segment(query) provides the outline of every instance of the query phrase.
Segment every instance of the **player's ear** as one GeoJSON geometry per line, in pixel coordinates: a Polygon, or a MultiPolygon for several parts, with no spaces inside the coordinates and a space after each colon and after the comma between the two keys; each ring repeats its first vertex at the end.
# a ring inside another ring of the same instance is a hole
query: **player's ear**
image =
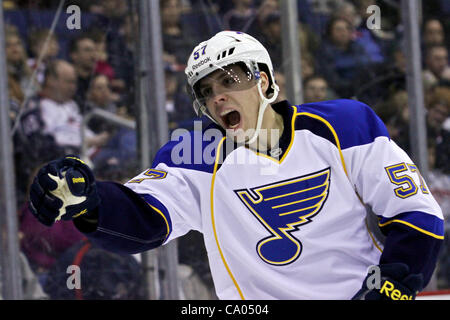
{"type": "Polygon", "coordinates": [[[261,80],[261,87],[262,91],[267,98],[267,91],[269,87],[269,79],[267,73],[263,71],[260,72],[261,80]]]}

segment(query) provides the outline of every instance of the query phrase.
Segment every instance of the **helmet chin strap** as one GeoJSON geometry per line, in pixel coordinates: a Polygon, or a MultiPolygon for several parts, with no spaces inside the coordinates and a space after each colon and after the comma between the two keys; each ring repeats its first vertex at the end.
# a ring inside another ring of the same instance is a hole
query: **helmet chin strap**
{"type": "Polygon", "coordinates": [[[266,111],[267,106],[275,101],[278,95],[279,91],[279,87],[275,84],[273,84],[274,93],[270,99],[266,98],[263,93],[262,90],[261,84],[261,80],[259,80],[257,84],[258,92],[261,100],[260,103],[258,115],[257,122],[253,136],[245,143],[247,144],[251,144],[255,142],[260,132],[264,115],[265,109],[266,111]]]}

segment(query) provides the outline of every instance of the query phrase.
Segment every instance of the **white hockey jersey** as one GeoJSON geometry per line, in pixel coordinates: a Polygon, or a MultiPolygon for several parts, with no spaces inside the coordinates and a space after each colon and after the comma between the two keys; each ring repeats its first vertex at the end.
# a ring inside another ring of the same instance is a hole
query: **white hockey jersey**
{"type": "MultiPolygon", "coordinates": [[[[379,217],[381,229],[395,225],[408,235],[440,242],[443,238],[443,215],[412,160],[390,138],[382,122],[368,106],[352,100],[336,100],[324,102],[292,106],[286,101],[273,105],[274,110],[283,116],[285,127],[279,143],[276,157],[254,151],[243,146],[236,147],[214,126],[209,130],[184,135],[172,140],[159,151],[152,167],[124,185],[143,197],[147,202],[164,220],[165,243],[196,229],[203,233],[211,270],[218,297],[222,299],[350,299],[361,287],[369,266],[379,264],[383,248],[374,238],[368,229],[366,221],[366,205],[379,217]]],[[[124,227],[117,223],[102,222],[105,218],[100,218],[99,232],[122,235],[128,241],[139,238],[131,227],[124,227]]]]}

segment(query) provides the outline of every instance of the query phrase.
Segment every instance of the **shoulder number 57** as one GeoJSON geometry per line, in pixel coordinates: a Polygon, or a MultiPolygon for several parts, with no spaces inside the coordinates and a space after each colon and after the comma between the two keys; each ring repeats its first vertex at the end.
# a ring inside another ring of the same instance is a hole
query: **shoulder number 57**
{"type": "Polygon", "coordinates": [[[394,188],[395,195],[401,198],[406,198],[416,194],[420,188],[421,192],[425,194],[429,193],[426,187],[423,179],[416,165],[403,163],[399,163],[386,167],[385,169],[390,180],[394,184],[400,187],[394,188]],[[420,183],[418,188],[413,178],[411,177],[410,172],[418,175],[420,183]]]}

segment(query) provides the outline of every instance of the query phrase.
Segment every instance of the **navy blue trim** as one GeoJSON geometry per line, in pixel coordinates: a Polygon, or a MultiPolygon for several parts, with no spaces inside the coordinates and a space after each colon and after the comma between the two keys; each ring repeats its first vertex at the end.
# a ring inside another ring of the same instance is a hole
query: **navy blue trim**
{"type": "MultiPolygon", "coordinates": [[[[280,160],[288,149],[288,148],[291,143],[292,133],[292,118],[296,110],[287,100],[278,102],[272,105],[273,110],[282,116],[284,128],[280,138],[278,142],[278,147],[281,148],[281,153],[278,157],[280,160]]],[[[258,150],[258,152],[264,153],[268,156],[270,156],[269,150],[263,152],[258,150]]]]}
{"type": "Polygon", "coordinates": [[[168,233],[167,234],[166,239],[169,237],[172,231],[172,223],[168,209],[157,199],[154,197],[148,194],[140,194],[140,195],[146,202],[160,211],[164,216],[166,218],[169,229],[168,233]]]}
{"type": "Polygon", "coordinates": [[[387,236],[384,244],[384,248],[380,260],[380,264],[399,262],[407,264],[409,266],[411,274],[422,274],[424,279],[423,288],[428,284],[435,269],[439,254],[443,241],[427,235],[400,223],[392,223],[384,231],[387,236]]]}
{"type": "MultiPolygon", "coordinates": [[[[383,122],[370,107],[363,103],[358,101],[346,99],[340,99],[321,102],[304,104],[298,106],[298,113],[306,112],[314,114],[326,120],[334,129],[339,139],[340,145],[342,150],[355,146],[364,145],[372,142],[378,137],[383,136],[389,138],[389,134],[383,122]]],[[[336,144],[327,127],[321,124],[317,120],[310,117],[299,117],[300,119],[296,125],[296,130],[306,129],[336,144]]]]}
{"type": "Polygon", "coordinates": [[[75,226],[82,232],[95,244],[107,250],[118,253],[133,254],[149,250],[158,247],[166,240],[167,234],[167,226],[165,221],[158,212],[154,211],[142,197],[130,189],[121,184],[113,182],[106,182],[96,181],[98,193],[101,199],[101,203],[96,213],[98,222],[93,229],[91,224],[82,217],[74,219],[75,226]]]}
{"type": "MultiPolygon", "coordinates": [[[[416,211],[411,212],[407,212],[399,214],[394,217],[390,218],[381,217],[379,221],[380,226],[393,220],[399,220],[404,221],[414,226],[429,232],[435,235],[440,237],[444,236],[444,221],[436,216],[422,212],[416,211]]],[[[388,224],[380,228],[382,229],[387,228],[392,224],[388,224]]]]}
{"type": "Polygon", "coordinates": [[[328,128],[324,122],[306,115],[300,115],[296,117],[295,126],[295,130],[307,130],[311,132],[316,135],[326,139],[337,147],[337,143],[335,138],[333,134],[329,128],[328,128]]]}

